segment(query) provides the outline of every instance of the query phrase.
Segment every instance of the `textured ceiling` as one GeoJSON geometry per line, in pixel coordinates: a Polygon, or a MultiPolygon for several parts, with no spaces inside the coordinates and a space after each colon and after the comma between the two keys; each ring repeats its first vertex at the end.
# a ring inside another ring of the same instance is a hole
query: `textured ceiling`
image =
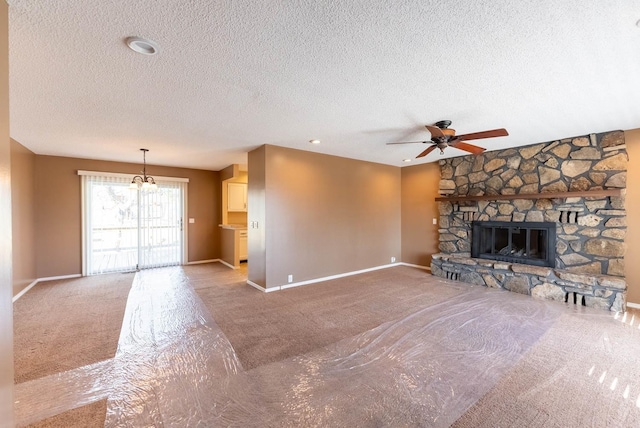
{"type": "MultiPolygon", "coordinates": [[[[90,0],[10,0],[10,58],[11,136],[38,154],[140,162],[139,147],[149,148],[148,163],[218,170],[230,164],[246,162],[246,152],[266,143],[400,166],[403,158],[414,157],[426,147],[420,144],[387,146],[387,142],[429,139],[423,125],[449,118],[459,134],[506,127],[511,136],[477,142],[491,150],[602,131],[640,128],[640,2],[636,0],[540,0],[536,1],[420,0],[266,1],[156,0],[121,1],[90,0]],[[154,39],[162,49],[156,57],[136,54],[123,43],[128,35],[154,39]],[[321,139],[321,145],[309,145],[309,139],[321,139]]],[[[414,164],[441,159],[437,150],[414,164]]],[[[449,147],[445,156],[465,154],[449,147]]]]}

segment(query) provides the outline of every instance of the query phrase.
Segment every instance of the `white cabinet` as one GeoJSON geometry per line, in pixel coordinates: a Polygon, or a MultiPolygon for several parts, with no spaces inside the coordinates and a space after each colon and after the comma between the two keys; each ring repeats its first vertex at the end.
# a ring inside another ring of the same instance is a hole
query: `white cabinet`
{"type": "Polygon", "coordinates": [[[247,232],[246,230],[242,230],[240,231],[239,232],[239,259],[242,260],[247,260],[248,256],[247,237],[247,232]]]}
{"type": "Polygon", "coordinates": [[[227,211],[232,212],[247,212],[247,183],[228,183],[227,192],[227,211]]]}

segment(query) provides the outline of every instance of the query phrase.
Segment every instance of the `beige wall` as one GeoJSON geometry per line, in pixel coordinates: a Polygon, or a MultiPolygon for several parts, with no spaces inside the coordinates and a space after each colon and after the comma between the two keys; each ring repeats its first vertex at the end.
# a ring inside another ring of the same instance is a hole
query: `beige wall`
{"type": "Polygon", "coordinates": [[[9,119],[9,77],[8,54],[8,7],[5,1],[0,1],[0,421],[0,425],[8,427],[13,425],[13,351],[12,274],[12,244],[10,146],[9,119]]]}
{"type": "Polygon", "coordinates": [[[625,141],[629,158],[627,177],[627,194],[626,199],[627,221],[627,234],[626,238],[627,246],[627,251],[625,257],[625,274],[628,287],[627,302],[640,304],[640,246],[632,244],[640,241],[640,133],[640,129],[633,129],[635,130],[625,131],[625,141]]]}
{"type": "Polygon", "coordinates": [[[36,155],[32,152],[14,140],[11,140],[12,200],[13,263],[13,294],[15,295],[25,288],[37,278],[36,269],[35,246],[35,217],[34,204],[35,190],[34,179],[36,155]]]}
{"type": "Polygon", "coordinates": [[[424,164],[401,168],[401,207],[402,239],[402,262],[424,266],[430,266],[431,255],[438,252],[438,224],[433,225],[433,220],[439,217],[437,203],[434,199],[438,196],[438,188],[440,177],[440,168],[437,162],[424,164]]]}
{"type": "MultiPolygon", "coordinates": [[[[288,275],[293,275],[293,283],[389,264],[392,256],[399,262],[401,257],[400,234],[400,168],[338,157],[273,146],[265,146],[265,224],[261,225],[265,230],[266,258],[266,283],[268,288],[287,284],[288,275]]],[[[253,185],[252,181],[254,164],[249,163],[249,187],[253,185]]],[[[253,201],[249,199],[249,208],[251,213],[253,201]]],[[[254,220],[250,213],[249,222],[254,220]]]]}
{"type": "MultiPolygon", "coordinates": [[[[124,163],[38,155],[36,159],[35,187],[36,211],[36,248],[37,274],[39,278],[81,273],[81,219],[80,178],[77,174],[77,170],[85,170],[135,174],[139,174],[140,164],[124,163]]],[[[147,170],[151,175],[189,178],[188,191],[188,217],[196,219],[194,224],[185,223],[188,227],[188,247],[189,261],[211,260],[219,258],[220,231],[218,225],[220,221],[220,181],[218,172],[180,168],[163,167],[148,165],[147,170]]]]}

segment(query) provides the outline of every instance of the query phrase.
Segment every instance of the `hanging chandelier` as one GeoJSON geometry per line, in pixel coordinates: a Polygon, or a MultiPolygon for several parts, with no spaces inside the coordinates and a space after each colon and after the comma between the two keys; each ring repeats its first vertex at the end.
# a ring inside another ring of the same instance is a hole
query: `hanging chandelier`
{"type": "Polygon", "coordinates": [[[143,167],[142,176],[138,175],[134,176],[130,185],[130,189],[138,189],[149,190],[158,188],[153,177],[146,175],[146,153],[150,150],[142,148],[140,149],[143,153],[143,167]]]}

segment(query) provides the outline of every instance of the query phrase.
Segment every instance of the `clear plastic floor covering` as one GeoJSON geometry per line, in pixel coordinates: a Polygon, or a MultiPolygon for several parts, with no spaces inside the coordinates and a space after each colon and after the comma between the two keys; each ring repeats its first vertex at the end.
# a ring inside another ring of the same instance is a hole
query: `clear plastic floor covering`
{"type": "Polygon", "coordinates": [[[503,292],[440,280],[437,286],[458,288],[459,292],[455,297],[419,310],[411,315],[304,355],[245,371],[230,344],[193,289],[181,268],[143,271],[137,274],[128,300],[117,353],[114,359],[16,385],[16,421],[22,426],[82,405],[108,398],[106,427],[315,426],[449,426],[490,389],[548,329],[566,308],[561,305],[528,298],[506,299],[503,292]]]}

